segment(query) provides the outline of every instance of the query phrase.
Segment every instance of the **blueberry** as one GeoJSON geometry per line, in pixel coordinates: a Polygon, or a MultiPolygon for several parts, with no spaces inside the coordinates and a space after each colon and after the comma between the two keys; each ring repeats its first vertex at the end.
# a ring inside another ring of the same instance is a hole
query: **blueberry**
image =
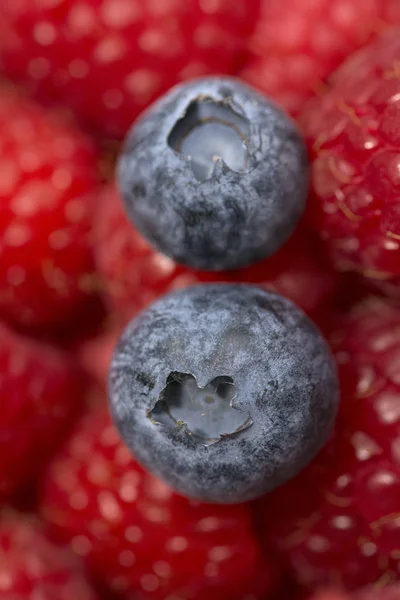
{"type": "Polygon", "coordinates": [[[110,369],[110,403],[115,422],[124,440],[140,462],[184,495],[212,502],[237,503],[252,499],[274,488],[292,477],[308,463],[322,446],[331,432],[338,401],[336,369],[328,347],[311,321],[291,302],[275,294],[253,286],[237,284],[215,284],[190,287],[164,296],[130,323],[118,343],[110,369]]]}
{"type": "Polygon", "coordinates": [[[294,125],[279,108],[239,80],[227,77],[212,77],[195,80],[175,87],[148,109],[130,131],[119,163],[118,178],[127,213],[145,238],[157,249],[179,262],[199,269],[214,270],[233,269],[250,264],[273,253],[280,248],[292,233],[304,208],[308,186],[308,167],[304,144],[294,125]]]}

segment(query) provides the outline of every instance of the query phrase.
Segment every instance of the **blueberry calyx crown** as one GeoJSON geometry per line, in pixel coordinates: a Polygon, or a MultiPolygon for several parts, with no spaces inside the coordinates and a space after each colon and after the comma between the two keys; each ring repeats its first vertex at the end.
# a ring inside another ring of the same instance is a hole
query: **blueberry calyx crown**
{"type": "Polygon", "coordinates": [[[213,379],[204,387],[198,386],[196,379],[193,375],[188,373],[172,372],[167,378],[165,387],[161,392],[154,408],[147,412],[147,416],[153,423],[170,427],[179,427],[186,426],[187,434],[196,437],[205,447],[215,443],[226,437],[232,435],[250,427],[253,423],[252,419],[242,411],[232,406],[237,394],[236,388],[233,378],[228,376],[220,376],[213,379]]]}
{"type": "Polygon", "coordinates": [[[250,136],[250,122],[234,108],[231,96],[222,100],[216,100],[208,96],[204,95],[191,102],[186,109],[183,116],[175,123],[168,137],[168,146],[187,158],[196,179],[201,182],[212,177],[217,162],[221,160],[229,170],[240,172],[246,171],[248,164],[248,155],[247,142],[250,136]]]}

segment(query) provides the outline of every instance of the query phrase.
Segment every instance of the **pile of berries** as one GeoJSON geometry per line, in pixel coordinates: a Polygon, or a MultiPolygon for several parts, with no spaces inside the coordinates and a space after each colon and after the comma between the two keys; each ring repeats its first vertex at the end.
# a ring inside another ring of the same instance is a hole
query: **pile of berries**
{"type": "Polygon", "coordinates": [[[0,475],[0,600],[399,600],[400,594],[400,0],[34,0],[0,1],[0,475]]]}

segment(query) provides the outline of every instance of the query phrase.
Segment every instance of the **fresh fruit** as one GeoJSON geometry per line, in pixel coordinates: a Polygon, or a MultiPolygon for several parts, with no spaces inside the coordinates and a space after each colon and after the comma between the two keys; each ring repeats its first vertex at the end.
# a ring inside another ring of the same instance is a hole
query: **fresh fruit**
{"type": "Polygon", "coordinates": [[[20,0],[12,4],[2,2],[0,8],[0,59],[3,72],[13,80],[21,80],[41,99],[56,99],[74,108],[77,115],[91,124],[96,133],[122,137],[138,113],[172,85],[185,79],[212,73],[235,73],[243,61],[246,41],[258,16],[259,0],[187,0],[128,0],[71,0],[64,2],[33,3],[29,0],[20,0]]]}
{"type": "Polygon", "coordinates": [[[400,306],[378,298],[371,298],[358,305],[344,317],[332,337],[332,343],[340,368],[341,400],[334,442],[316,460],[310,468],[296,479],[259,502],[260,523],[267,542],[275,546],[284,562],[300,582],[311,588],[320,584],[332,583],[352,589],[378,581],[390,582],[398,579],[399,531],[398,506],[400,494],[400,468],[398,447],[399,431],[398,407],[399,389],[398,364],[400,353],[400,306]]]}
{"type": "Polygon", "coordinates": [[[152,249],[131,225],[125,213],[119,196],[114,186],[110,185],[106,187],[98,200],[94,223],[95,235],[95,251],[97,267],[110,308],[122,323],[126,323],[140,310],[166,292],[197,283],[219,280],[223,281],[256,283],[281,294],[293,301],[308,314],[312,315],[313,319],[331,303],[331,299],[337,286],[337,278],[322,254],[312,233],[299,229],[282,248],[273,256],[245,269],[220,273],[196,272],[178,265],[168,258],[152,249]]]}
{"type": "Polygon", "coordinates": [[[308,187],[307,161],[303,143],[294,126],[282,112],[259,94],[236,79],[227,77],[201,78],[175,87],[147,111],[132,127],[119,162],[118,179],[127,212],[138,229],[153,246],[178,262],[200,269],[219,270],[236,268],[250,264],[277,251],[292,233],[304,208],[308,187]]]}
{"type": "Polygon", "coordinates": [[[167,598],[194,598],[198,600],[241,600],[246,597],[262,598],[275,586],[277,574],[270,558],[263,554],[254,535],[248,505],[223,507],[194,503],[173,493],[171,489],[140,468],[121,441],[106,411],[89,414],[76,430],[64,450],[49,468],[43,491],[42,512],[56,535],[71,544],[72,548],[83,557],[92,574],[102,583],[114,590],[122,593],[124,598],[163,600],[167,598]]]}
{"type": "Polygon", "coordinates": [[[396,29],[350,57],[334,75],[331,85],[323,95],[311,100],[300,119],[311,150],[313,188],[309,211],[310,221],[324,242],[338,270],[357,271],[376,285],[392,283],[392,290],[400,285],[400,212],[398,208],[400,155],[400,80],[396,69],[400,58],[400,30],[396,29]]]}
{"type": "Polygon", "coordinates": [[[47,537],[42,524],[36,519],[14,512],[3,510],[0,517],[0,597],[4,600],[20,600],[27,599],[54,600],[64,598],[76,598],[80,600],[95,600],[96,596],[90,587],[83,574],[76,558],[72,552],[57,546],[51,541],[47,537]]]}
{"type": "Polygon", "coordinates": [[[19,335],[0,323],[0,394],[2,405],[0,416],[0,500],[35,481],[39,472],[60,442],[81,404],[84,391],[84,380],[67,356],[56,349],[19,335]]]}
{"type": "Polygon", "coordinates": [[[1,241],[0,246],[0,317],[23,327],[40,329],[54,327],[74,318],[75,314],[93,295],[94,266],[89,236],[97,182],[97,161],[96,154],[90,143],[67,121],[63,121],[60,115],[46,113],[37,105],[21,97],[14,88],[2,86],[0,90],[0,222],[1,241]]]}
{"type": "Polygon", "coordinates": [[[249,83],[257,87],[267,95],[276,100],[292,115],[297,115],[303,107],[307,99],[316,93],[323,91],[324,81],[341,62],[351,53],[364,45],[387,26],[400,23],[400,5],[398,0],[320,0],[261,0],[261,16],[249,41],[250,56],[240,75],[249,83]]]}
{"type": "Polygon", "coordinates": [[[0,600],[97,600],[197,600],[395,600],[400,594],[400,409],[400,208],[400,0],[20,0],[0,3],[0,75],[12,80],[0,82],[0,394],[0,600]],[[94,134],[92,140],[76,127],[73,115],[94,134]],[[22,95],[28,89],[42,106],[22,95]],[[297,119],[297,125],[281,111],[284,107],[297,119]],[[330,339],[330,348],[311,321],[330,339]],[[63,105],[62,113],[44,107],[63,105]]]}
{"type": "Polygon", "coordinates": [[[208,501],[224,503],[244,502],[274,488],[294,475],[314,456],[331,432],[337,404],[337,387],[335,367],[325,343],[311,322],[289,301],[255,286],[219,284],[190,287],[163,297],[144,312],[128,326],[117,345],[110,371],[110,396],[113,415],[123,438],[140,462],[182,493],[208,501]]]}

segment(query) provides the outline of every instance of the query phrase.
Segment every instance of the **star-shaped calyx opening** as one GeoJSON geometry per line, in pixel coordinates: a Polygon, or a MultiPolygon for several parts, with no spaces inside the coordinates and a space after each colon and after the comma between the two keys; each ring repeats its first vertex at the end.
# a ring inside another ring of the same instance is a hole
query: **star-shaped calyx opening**
{"type": "Polygon", "coordinates": [[[200,97],[189,104],[182,118],[176,122],[168,137],[168,145],[177,152],[188,158],[194,175],[199,182],[209,179],[212,175],[216,162],[221,159],[229,169],[239,172],[243,172],[247,169],[248,155],[246,140],[250,137],[250,122],[234,109],[230,98],[221,101],[217,101],[209,97],[200,97]]]}
{"type": "Polygon", "coordinates": [[[236,396],[236,389],[233,379],[228,376],[220,376],[215,378],[204,387],[199,387],[194,376],[186,373],[173,372],[167,378],[166,385],[153,409],[148,412],[148,417],[155,423],[171,427],[177,427],[186,425],[188,434],[196,437],[206,446],[217,442],[222,438],[246,429],[252,425],[251,417],[233,406],[233,402],[236,396]]]}

